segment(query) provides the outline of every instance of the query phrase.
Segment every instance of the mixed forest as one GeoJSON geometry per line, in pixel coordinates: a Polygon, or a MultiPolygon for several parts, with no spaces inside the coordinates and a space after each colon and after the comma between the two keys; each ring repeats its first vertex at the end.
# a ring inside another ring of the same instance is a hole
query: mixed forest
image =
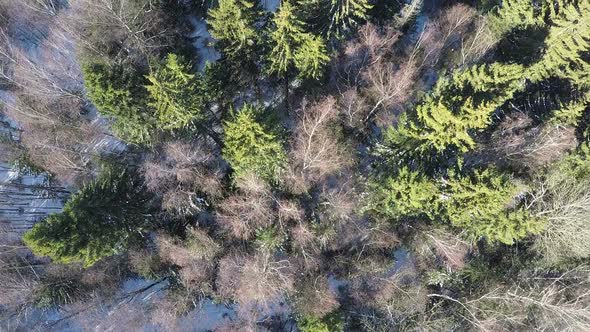
{"type": "Polygon", "coordinates": [[[292,331],[311,332],[368,331],[590,331],[590,0],[0,0],[0,170],[11,176],[0,175],[0,331],[292,331]],[[41,199],[62,202],[24,220],[24,202],[41,199]],[[141,288],[128,291],[130,281],[141,282],[141,288]],[[21,180],[33,175],[44,179],[35,183],[21,180]],[[224,315],[217,315],[203,308],[222,308],[224,315]]]}

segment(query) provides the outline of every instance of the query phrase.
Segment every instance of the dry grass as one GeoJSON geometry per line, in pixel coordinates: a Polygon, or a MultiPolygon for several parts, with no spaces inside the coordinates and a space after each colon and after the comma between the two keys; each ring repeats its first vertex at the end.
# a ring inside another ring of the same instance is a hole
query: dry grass
{"type": "Polygon", "coordinates": [[[545,229],[535,240],[533,248],[543,256],[547,263],[554,264],[572,259],[585,259],[590,257],[590,228],[588,224],[590,217],[590,178],[576,179],[558,168],[549,172],[540,183],[539,187],[534,193],[529,204],[538,217],[547,219],[547,223],[545,229]]]}

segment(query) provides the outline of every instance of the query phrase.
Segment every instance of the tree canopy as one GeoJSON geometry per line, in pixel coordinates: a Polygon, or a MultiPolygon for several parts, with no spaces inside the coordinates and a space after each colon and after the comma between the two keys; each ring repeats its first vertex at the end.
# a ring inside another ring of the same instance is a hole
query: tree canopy
{"type": "Polygon", "coordinates": [[[224,140],[225,144],[222,151],[223,158],[228,161],[234,172],[234,179],[246,175],[250,173],[254,173],[263,178],[272,181],[277,180],[279,174],[284,167],[286,159],[286,155],[282,144],[277,136],[256,120],[256,114],[261,111],[251,104],[247,104],[234,114],[233,118],[225,122],[224,126],[225,138],[224,140]]]}
{"type": "Polygon", "coordinates": [[[590,331],[590,0],[287,0],[277,1],[235,0],[202,1],[138,0],[0,0],[1,147],[5,157],[0,194],[0,330],[23,330],[46,325],[53,329],[174,330],[191,324],[200,330],[231,331],[564,331],[590,331]],[[127,293],[129,282],[146,286],[127,293]]]}
{"type": "Polygon", "coordinates": [[[49,256],[54,262],[65,263],[81,263],[87,268],[103,258],[123,252],[128,246],[142,237],[142,233],[149,228],[151,219],[149,211],[149,204],[150,199],[141,183],[140,179],[130,171],[107,166],[101,173],[99,177],[87,184],[66,203],[62,212],[51,215],[36,225],[24,235],[23,239],[27,246],[36,254],[42,256],[49,256]]]}
{"type": "Polygon", "coordinates": [[[285,75],[295,67],[303,78],[320,78],[323,68],[329,60],[323,39],[306,31],[304,22],[299,19],[296,14],[294,5],[289,1],[283,1],[278,11],[273,19],[274,27],[270,35],[272,49],[268,57],[269,65],[269,72],[279,75],[285,75]]]}
{"type": "Polygon", "coordinates": [[[156,67],[146,78],[150,83],[145,87],[149,94],[149,100],[148,105],[153,111],[157,128],[168,130],[184,128],[193,122],[203,118],[205,100],[203,100],[204,94],[204,90],[201,86],[201,76],[191,73],[190,67],[186,64],[182,58],[174,54],[169,54],[163,64],[158,64],[156,67]]]}
{"type": "Polygon", "coordinates": [[[113,120],[113,129],[117,136],[132,143],[142,144],[150,142],[154,129],[154,122],[149,112],[146,102],[147,96],[145,91],[141,88],[144,82],[140,75],[133,70],[128,70],[121,64],[110,65],[99,61],[84,64],[83,68],[85,84],[89,97],[100,112],[113,120]]]}

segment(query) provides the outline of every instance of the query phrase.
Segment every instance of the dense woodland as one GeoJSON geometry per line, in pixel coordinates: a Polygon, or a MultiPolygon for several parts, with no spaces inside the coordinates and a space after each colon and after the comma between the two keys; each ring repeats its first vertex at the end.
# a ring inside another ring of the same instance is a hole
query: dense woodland
{"type": "Polygon", "coordinates": [[[0,331],[86,331],[350,331],[590,331],[590,0],[278,0],[0,0],[0,94],[2,118],[1,159],[18,174],[44,174],[48,179],[25,196],[13,187],[0,186],[2,209],[42,194],[63,200],[63,209],[39,217],[18,234],[9,220],[0,220],[0,331]],[[231,309],[232,314],[208,328],[197,318],[189,326],[178,323],[201,308],[204,300],[231,309]],[[132,299],[139,292],[121,295],[119,287],[132,278],[149,282],[144,290],[158,288],[151,306],[134,305],[132,299]],[[209,32],[194,37],[195,21],[209,32]]]}

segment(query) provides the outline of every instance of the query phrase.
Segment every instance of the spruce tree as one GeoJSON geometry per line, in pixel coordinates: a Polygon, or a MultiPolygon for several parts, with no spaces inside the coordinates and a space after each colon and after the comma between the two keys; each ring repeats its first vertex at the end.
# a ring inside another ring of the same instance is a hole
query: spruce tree
{"type": "Polygon", "coordinates": [[[128,142],[138,144],[146,144],[150,142],[155,126],[152,118],[148,112],[146,102],[147,97],[146,92],[143,88],[144,80],[139,74],[132,70],[130,71],[122,65],[110,65],[100,62],[89,62],[82,66],[85,86],[90,99],[101,114],[112,119],[113,123],[112,127],[115,134],[120,138],[128,142]]]}
{"type": "Polygon", "coordinates": [[[439,201],[440,192],[435,182],[427,178],[418,172],[410,170],[406,167],[403,167],[396,172],[395,176],[390,176],[383,179],[379,179],[373,180],[370,184],[370,193],[365,211],[377,216],[386,218],[393,221],[396,221],[402,218],[424,216],[434,219],[439,210],[439,201]]]}
{"type": "Polygon", "coordinates": [[[288,0],[282,2],[281,6],[275,16],[273,20],[275,27],[270,36],[271,37],[272,49],[269,56],[270,67],[269,71],[280,76],[287,74],[293,63],[296,49],[305,37],[306,33],[304,30],[304,23],[296,17],[293,5],[288,0]]]}
{"type": "Polygon", "coordinates": [[[393,147],[398,150],[421,154],[432,151],[440,153],[452,148],[463,153],[474,147],[475,143],[471,135],[475,131],[487,127],[491,120],[491,114],[517,91],[521,90],[524,86],[523,74],[524,70],[523,66],[494,63],[490,65],[477,65],[463,71],[459,71],[448,77],[440,78],[433,90],[415,109],[406,116],[401,117],[397,128],[390,128],[385,134],[385,144],[393,147]]]}
{"type": "Polygon", "coordinates": [[[372,7],[368,0],[299,0],[301,15],[309,26],[312,31],[320,33],[329,40],[333,38],[342,39],[351,33],[361,23],[368,19],[368,12],[372,7]]]}
{"type": "Polygon", "coordinates": [[[542,25],[543,23],[538,11],[536,11],[532,0],[502,0],[502,4],[497,9],[495,15],[490,15],[490,24],[492,29],[499,38],[500,38],[513,29],[521,28],[525,28],[538,25],[542,25]]]}
{"type": "Polygon", "coordinates": [[[452,225],[464,229],[474,241],[483,238],[493,242],[498,241],[505,244],[513,244],[515,240],[519,240],[531,234],[538,234],[544,228],[544,221],[531,215],[528,211],[520,207],[517,197],[520,188],[510,183],[509,179],[491,168],[483,171],[475,171],[467,176],[451,177],[446,183],[446,188],[442,191],[446,198],[442,201],[448,218],[452,225]]]}
{"type": "Polygon", "coordinates": [[[587,56],[590,49],[590,2],[586,1],[554,0],[527,1],[505,0],[495,14],[489,17],[500,37],[512,30],[527,28],[533,26],[548,32],[544,45],[541,58],[525,70],[524,77],[535,83],[541,82],[551,78],[560,78],[568,81],[581,96],[567,102],[563,102],[554,113],[553,121],[560,124],[576,125],[581,118],[588,104],[587,97],[590,86],[590,61],[587,56]]]}
{"type": "Polygon", "coordinates": [[[290,70],[295,67],[299,70],[302,77],[307,78],[315,78],[319,77],[320,71],[329,59],[326,54],[325,46],[322,39],[305,31],[304,23],[297,17],[293,5],[288,1],[283,1],[279,10],[275,15],[273,20],[275,27],[270,36],[272,49],[268,57],[269,64],[269,72],[280,76],[284,76],[288,75],[290,70]]]}
{"type": "Polygon", "coordinates": [[[327,36],[330,37],[333,35],[338,38],[342,38],[346,34],[350,32],[361,22],[367,20],[368,16],[368,12],[372,7],[368,0],[330,0],[331,5],[330,12],[330,18],[331,18],[329,26],[327,30],[327,36]]]}
{"type": "Polygon", "coordinates": [[[312,78],[317,79],[321,76],[324,66],[329,62],[330,58],[326,53],[324,42],[320,37],[307,34],[304,38],[300,46],[296,51],[294,56],[295,66],[298,68],[300,77],[312,78]]]}
{"type": "Polygon", "coordinates": [[[228,56],[234,56],[239,54],[243,54],[243,49],[253,47],[259,38],[255,26],[258,14],[256,6],[253,1],[247,0],[220,0],[217,7],[209,10],[207,22],[211,27],[211,34],[216,40],[216,44],[220,46],[221,51],[228,56]]]}
{"type": "Polygon", "coordinates": [[[147,192],[137,176],[131,172],[109,167],[105,167],[97,179],[87,184],[66,203],[61,213],[52,214],[43,221],[38,223],[23,236],[24,243],[38,256],[49,256],[54,262],[63,263],[81,262],[87,268],[103,258],[120,253],[130,244],[139,238],[150,222],[147,192]]]}
{"type": "Polygon", "coordinates": [[[590,90],[583,95],[571,101],[566,103],[562,103],[558,109],[554,111],[552,117],[551,121],[556,124],[563,125],[572,126],[576,126],[581,120],[585,111],[588,108],[590,99],[590,90]]]}
{"type": "Polygon", "coordinates": [[[535,82],[555,76],[567,79],[577,86],[590,88],[590,61],[587,56],[590,49],[590,1],[581,1],[577,3],[560,0],[556,11],[554,6],[547,5],[550,10],[549,34],[545,41],[545,51],[541,60],[530,68],[527,74],[535,82]]]}
{"type": "Polygon", "coordinates": [[[154,120],[159,129],[170,130],[182,128],[203,117],[204,100],[202,99],[203,93],[201,86],[200,77],[190,72],[190,67],[186,64],[182,58],[174,54],[169,54],[163,64],[158,66],[146,77],[150,84],[146,85],[146,88],[149,93],[149,101],[148,105],[152,108],[154,120]]]}
{"type": "Polygon", "coordinates": [[[258,110],[250,104],[246,104],[240,110],[231,120],[225,122],[224,127],[225,138],[222,153],[223,157],[230,165],[234,172],[234,179],[238,178],[243,175],[254,173],[263,178],[270,181],[277,180],[279,173],[284,167],[286,160],[286,156],[282,144],[276,135],[266,129],[256,119],[256,113],[258,110]]]}

